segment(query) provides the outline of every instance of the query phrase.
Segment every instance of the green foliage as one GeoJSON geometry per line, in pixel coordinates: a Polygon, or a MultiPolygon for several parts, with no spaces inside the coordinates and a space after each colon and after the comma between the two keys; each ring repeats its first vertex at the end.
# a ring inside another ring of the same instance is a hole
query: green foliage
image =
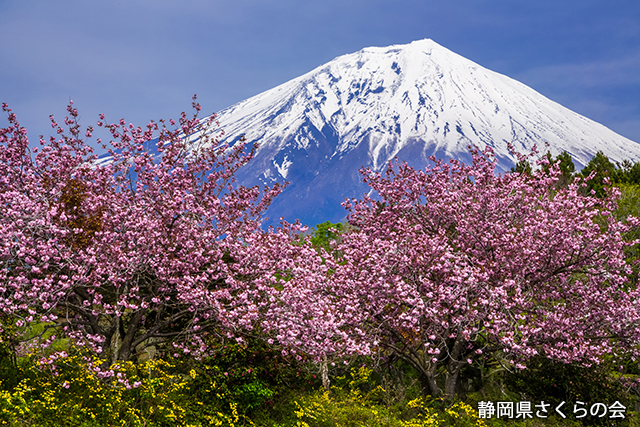
{"type": "MultiPolygon", "coordinates": [[[[536,357],[527,362],[527,369],[506,376],[505,381],[508,388],[520,394],[521,398],[533,401],[560,402],[565,401],[566,408],[571,408],[576,401],[591,403],[601,402],[607,404],[619,401],[628,408],[631,403],[628,396],[621,385],[612,374],[612,366],[596,365],[587,367],[577,364],[567,364],[553,361],[543,357],[536,357]]],[[[592,423],[597,423],[598,418],[586,417],[583,422],[588,425],[592,423]]]]}
{"type": "Polygon", "coordinates": [[[335,383],[330,392],[321,390],[295,400],[296,426],[305,427],[369,426],[408,427],[431,426],[481,427],[486,425],[483,420],[478,418],[477,411],[468,404],[460,401],[449,406],[441,399],[431,399],[420,396],[401,400],[400,404],[389,404],[388,397],[391,390],[387,389],[390,383],[383,381],[381,385],[375,378],[379,376],[371,369],[363,366],[359,368],[352,368],[349,374],[336,378],[335,383]]]}
{"type": "Polygon", "coordinates": [[[372,370],[365,367],[353,368],[348,376],[344,376],[336,379],[337,386],[333,386],[331,392],[319,391],[295,400],[296,427],[370,427],[383,426],[387,427],[458,426],[485,426],[470,406],[460,402],[442,411],[435,410],[433,403],[420,397],[406,402],[400,407],[390,408],[382,403],[381,397],[385,392],[382,386],[372,382],[372,370]]]}
{"type": "MultiPolygon", "coordinates": [[[[575,172],[575,165],[570,154],[565,151],[554,158],[549,151],[543,157],[544,162],[541,163],[542,170],[548,173],[552,165],[558,163],[561,173],[559,180],[556,184],[556,188],[563,188],[570,184],[573,180],[575,172]]],[[[520,160],[515,166],[511,168],[511,173],[517,173],[531,175],[533,170],[531,163],[527,160],[520,160]]]]}
{"type": "MultiPolygon", "coordinates": [[[[602,151],[598,152],[580,172],[576,172],[575,165],[570,154],[565,151],[554,158],[549,151],[543,157],[542,169],[547,172],[553,164],[558,163],[561,173],[557,186],[559,188],[565,187],[572,182],[575,177],[578,176],[585,178],[593,172],[594,176],[589,182],[584,190],[585,194],[590,194],[592,189],[597,197],[604,197],[606,184],[604,182],[605,177],[609,179],[610,184],[617,185],[640,185],[640,163],[634,163],[629,160],[625,160],[621,163],[613,164],[602,151]]],[[[531,175],[533,168],[530,162],[526,160],[521,160],[515,166],[511,168],[511,172],[522,173],[531,175]]]]}
{"type": "Polygon", "coordinates": [[[150,361],[138,366],[130,362],[112,367],[117,375],[126,375],[129,383],[100,379],[81,356],[71,356],[58,360],[55,371],[49,366],[41,366],[32,358],[24,359],[18,368],[22,380],[14,387],[4,387],[0,392],[0,421],[4,424],[46,426],[87,425],[118,426],[141,426],[151,424],[159,426],[170,426],[185,423],[184,393],[187,389],[187,380],[175,372],[175,366],[162,360],[150,361]]]}
{"type": "Polygon", "coordinates": [[[640,185],[640,163],[634,163],[629,160],[625,160],[621,163],[617,163],[617,168],[613,178],[615,184],[621,184],[640,185]]]}
{"type": "MultiPolygon", "coordinates": [[[[459,378],[468,386],[458,396],[465,400],[452,404],[424,396],[416,373],[398,363],[388,365],[385,369],[352,368],[347,374],[334,378],[330,392],[321,389],[320,382],[303,364],[287,359],[266,344],[259,334],[242,342],[226,341],[208,343],[211,351],[203,360],[158,359],[139,363],[127,362],[112,367],[116,374],[123,374],[128,383],[111,378],[100,378],[79,354],[58,360],[56,370],[40,364],[35,357],[16,358],[14,337],[27,332],[17,331],[12,318],[1,317],[2,331],[0,338],[0,424],[20,426],[241,426],[251,425],[289,427],[336,426],[520,426],[576,426],[612,422],[588,417],[581,422],[554,418],[522,421],[477,418],[475,406],[478,400],[524,400],[554,402],[565,401],[568,408],[576,401],[613,403],[616,399],[629,408],[626,419],[619,425],[638,425],[631,410],[637,400],[622,387],[621,372],[610,365],[585,368],[575,364],[556,363],[542,357],[529,360],[527,369],[516,374],[506,373],[496,359],[487,359],[487,365],[465,367],[459,378]]],[[[562,176],[558,185],[567,185],[575,175],[586,176],[593,171],[595,176],[586,189],[604,196],[606,176],[622,191],[615,215],[619,220],[640,215],[640,163],[625,162],[615,165],[600,151],[578,175],[570,155],[565,152],[556,157],[546,154],[549,165],[558,161],[562,176]]],[[[346,230],[344,224],[327,222],[317,225],[310,240],[313,245],[337,256],[332,247],[346,230]]],[[[616,363],[616,367],[623,366],[629,389],[640,397],[640,365],[628,361],[616,363]]],[[[637,285],[640,256],[640,245],[626,249],[627,261],[633,267],[632,286],[637,285]]],[[[28,331],[27,337],[37,334],[50,335],[43,323],[28,331]]],[[[512,171],[531,174],[531,165],[523,160],[512,171]]],[[[70,349],[68,340],[55,340],[52,350],[70,349]]],[[[640,238],[640,229],[634,229],[624,237],[629,240],[640,238]]]]}
{"type": "Polygon", "coordinates": [[[618,202],[618,207],[615,212],[616,219],[623,221],[629,216],[640,216],[640,185],[632,184],[623,184],[625,183],[617,185],[621,192],[621,196],[618,202]]]}
{"type": "MultiPolygon", "coordinates": [[[[640,185],[636,184],[623,183],[617,185],[621,192],[621,196],[618,202],[618,207],[615,212],[616,220],[624,221],[630,216],[640,216],[640,185]]],[[[630,247],[625,248],[625,257],[628,265],[632,267],[632,272],[629,276],[632,286],[636,286],[638,282],[638,278],[640,274],[640,245],[635,245],[630,247]]],[[[625,234],[625,240],[630,241],[640,238],[640,228],[634,228],[625,234]]],[[[640,166],[640,163],[635,164],[640,166]]]]}
{"type": "MultiPolygon", "coordinates": [[[[570,154],[565,151],[554,158],[549,151],[543,156],[542,169],[548,172],[553,164],[558,163],[561,173],[557,186],[559,188],[565,187],[573,181],[574,177],[578,176],[585,178],[594,172],[593,178],[588,183],[584,191],[585,194],[590,194],[592,190],[597,197],[604,198],[606,185],[604,181],[607,177],[610,184],[619,186],[622,185],[640,185],[640,163],[634,163],[629,160],[625,160],[621,163],[614,164],[602,151],[599,151],[580,172],[576,172],[575,165],[570,154]]],[[[533,168],[530,162],[526,160],[521,160],[515,166],[511,168],[511,172],[522,173],[531,175],[533,168]]]]}
{"type": "Polygon", "coordinates": [[[575,167],[571,155],[565,151],[554,158],[548,151],[545,156],[546,162],[542,164],[542,168],[545,172],[549,172],[551,165],[558,164],[561,174],[557,183],[556,184],[556,188],[566,188],[573,180],[575,171],[575,167]]]}
{"type": "MultiPolygon", "coordinates": [[[[549,402],[565,400],[569,408],[574,401],[613,403],[617,399],[631,409],[634,405],[622,399],[625,395],[611,367],[583,367],[552,362],[543,358],[531,359],[528,370],[504,376],[504,382],[494,391],[486,389],[480,394],[469,395],[469,400],[450,405],[440,399],[432,399],[396,389],[401,384],[409,388],[414,378],[395,371],[400,376],[394,380],[369,367],[352,368],[346,375],[335,378],[329,393],[303,369],[292,367],[290,362],[258,341],[242,344],[220,344],[212,356],[198,363],[154,360],[136,365],[130,362],[111,367],[129,378],[130,387],[116,381],[100,379],[79,355],[58,360],[55,374],[32,358],[22,359],[17,368],[19,383],[11,388],[3,381],[0,393],[0,424],[20,426],[246,426],[315,427],[380,426],[391,427],[444,426],[465,427],[518,426],[525,427],[588,425],[598,420],[589,417],[582,422],[572,419],[562,420],[555,418],[520,421],[501,419],[478,419],[477,400],[542,400],[549,402]]],[[[624,374],[635,380],[639,371],[636,364],[627,361],[624,374]]],[[[606,424],[610,419],[599,420],[606,425],[637,425],[632,412],[627,411],[628,418],[619,424],[606,424]]]]}
{"type": "Polygon", "coordinates": [[[560,161],[559,165],[561,173],[569,179],[575,172],[575,166],[572,159],[571,155],[565,151],[564,151],[555,158],[553,159],[553,163],[560,161]]]}
{"type": "Polygon", "coordinates": [[[55,370],[48,365],[42,365],[33,357],[23,359],[18,369],[19,382],[13,387],[3,381],[0,393],[0,424],[46,426],[206,426],[213,425],[230,426],[253,425],[248,415],[273,404],[281,390],[297,390],[315,385],[302,370],[295,370],[276,353],[261,347],[255,348],[234,344],[220,347],[214,357],[198,364],[175,361],[171,363],[160,359],[137,364],[126,362],[111,367],[115,374],[113,378],[101,379],[79,354],[56,360],[55,370]]]}
{"type": "Polygon", "coordinates": [[[382,406],[361,401],[349,395],[345,398],[336,398],[331,396],[329,392],[318,391],[314,394],[296,401],[297,406],[294,412],[297,419],[296,426],[301,427],[374,427],[378,426],[393,427],[406,427],[439,426],[443,424],[437,413],[426,405],[421,398],[407,403],[405,412],[414,414],[408,419],[403,419],[402,414],[395,413],[382,406]]]}
{"type": "Polygon", "coordinates": [[[260,410],[272,407],[281,394],[294,390],[309,390],[317,384],[312,377],[290,360],[285,359],[279,352],[272,349],[261,340],[248,339],[241,344],[235,342],[221,343],[213,346],[213,354],[193,366],[190,373],[193,379],[190,385],[191,398],[203,403],[204,407],[212,407],[219,411],[228,413],[230,407],[235,407],[240,414],[249,416],[260,410]]]}
{"type": "Polygon", "coordinates": [[[511,172],[514,173],[522,174],[531,175],[532,171],[533,170],[530,162],[526,160],[520,160],[515,166],[511,168],[511,172]]]}
{"type": "Polygon", "coordinates": [[[587,192],[593,189],[598,197],[604,196],[604,178],[608,177],[611,184],[618,186],[635,185],[640,185],[640,163],[636,163],[626,160],[621,163],[613,164],[602,152],[598,152],[585,167],[580,173],[584,177],[588,176],[592,171],[596,174],[587,187],[587,192]]]}
{"type": "Polygon", "coordinates": [[[331,247],[332,242],[336,242],[340,240],[340,235],[344,230],[344,224],[340,223],[332,223],[328,221],[316,225],[313,235],[310,240],[314,247],[323,247],[327,252],[332,253],[333,251],[331,247]]]}
{"type": "Polygon", "coordinates": [[[14,341],[17,334],[15,324],[7,317],[3,315],[0,318],[0,383],[4,384],[5,387],[15,387],[20,381],[14,347],[15,343],[14,341]]]}
{"type": "Polygon", "coordinates": [[[580,174],[584,177],[588,177],[593,171],[594,175],[593,177],[588,183],[584,191],[588,194],[593,191],[596,197],[604,198],[605,192],[605,186],[604,179],[609,178],[610,182],[613,182],[616,177],[616,167],[601,150],[599,151],[582,170],[580,174]]]}

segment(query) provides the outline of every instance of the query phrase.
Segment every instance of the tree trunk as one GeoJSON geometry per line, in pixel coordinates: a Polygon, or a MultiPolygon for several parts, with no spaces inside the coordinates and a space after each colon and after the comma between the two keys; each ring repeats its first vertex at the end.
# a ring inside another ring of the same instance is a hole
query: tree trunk
{"type": "Polygon", "coordinates": [[[454,400],[456,392],[456,385],[463,362],[459,360],[463,353],[463,349],[467,342],[458,330],[458,334],[451,349],[447,369],[447,375],[445,381],[445,399],[450,402],[454,400]]]}
{"type": "Polygon", "coordinates": [[[328,374],[328,368],[327,359],[325,355],[322,362],[321,363],[321,377],[324,389],[327,391],[331,390],[330,389],[330,382],[328,374]]]}
{"type": "Polygon", "coordinates": [[[426,395],[427,393],[433,397],[438,397],[441,395],[441,391],[437,384],[435,379],[435,375],[425,374],[420,374],[420,381],[423,391],[426,395]]]}
{"type": "Polygon", "coordinates": [[[425,361],[416,360],[413,364],[416,369],[417,367],[419,374],[420,372],[419,378],[422,388],[424,394],[428,394],[434,397],[440,397],[441,391],[436,381],[436,375],[438,363],[429,362],[425,367],[425,361]]]}
{"type": "Polygon", "coordinates": [[[115,323],[114,332],[111,339],[112,355],[112,364],[115,364],[118,360],[120,348],[120,316],[116,316],[115,323]]]}
{"type": "Polygon", "coordinates": [[[119,360],[128,361],[130,358],[134,349],[132,348],[132,344],[135,334],[139,330],[139,325],[144,315],[144,310],[139,310],[133,314],[129,325],[125,335],[122,340],[122,343],[120,349],[119,360]]]}
{"type": "Polygon", "coordinates": [[[447,372],[447,376],[445,382],[445,396],[444,396],[447,401],[452,402],[455,398],[457,382],[461,368],[462,364],[460,361],[451,360],[447,372]]]}

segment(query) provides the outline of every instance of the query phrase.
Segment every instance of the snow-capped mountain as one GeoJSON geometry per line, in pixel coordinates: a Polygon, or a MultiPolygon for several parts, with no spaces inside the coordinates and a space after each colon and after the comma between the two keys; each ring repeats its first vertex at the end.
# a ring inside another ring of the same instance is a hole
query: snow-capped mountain
{"type": "Polygon", "coordinates": [[[357,171],[363,166],[381,171],[394,156],[407,161],[415,167],[425,167],[429,155],[469,160],[468,145],[491,146],[495,151],[500,169],[508,170],[515,162],[507,147],[509,142],[522,152],[528,152],[535,143],[543,151],[548,142],[553,155],[563,151],[570,153],[578,167],[585,165],[597,151],[602,150],[614,161],[640,160],[640,145],[546,98],[532,89],[508,77],[482,67],[427,39],[404,45],[367,48],[352,54],[341,56],[304,75],[221,111],[217,116],[227,139],[233,140],[243,133],[249,142],[258,141],[260,146],[255,159],[238,174],[239,182],[245,185],[288,181],[292,184],[276,200],[267,214],[274,220],[283,215],[288,221],[298,218],[311,225],[327,220],[338,221],[346,215],[340,204],[346,197],[360,197],[368,190],[357,171]]]}

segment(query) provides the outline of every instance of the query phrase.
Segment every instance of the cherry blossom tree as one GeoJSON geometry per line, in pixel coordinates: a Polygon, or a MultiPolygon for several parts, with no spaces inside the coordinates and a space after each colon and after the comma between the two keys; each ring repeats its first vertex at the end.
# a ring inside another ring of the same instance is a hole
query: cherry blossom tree
{"type": "Polygon", "coordinates": [[[107,125],[102,114],[97,125],[110,131],[109,160],[99,159],[85,141],[92,136],[93,127],[81,131],[76,108],[69,104],[63,126],[50,117],[57,136],[40,140],[41,148],[31,148],[25,130],[5,103],[2,108],[8,114],[9,126],[0,130],[0,310],[15,319],[35,347],[45,347],[58,338],[70,338],[75,346],[111,362],[131,360],[150,347],[196,353],[205,349],[204,334],[233,334],[243,325],[231,323],[234,311],[243,300],[236,298],[255,279],[260,259],[246,255],[265,233],[260,228],[263,212],[282,187],[248,188],[236,185],[233,174],[253,157],[254,150],[241,141],[232,146],[217,142],[213,117],[203,121],[196,118],[200,107],[193,96],[195,113],[192,118],[183,113],[178,122],[151,122],[144,130],[123,121],[107,125]],[[152,139],[157,141],[157,155],[146,147],[152,139]]]}
{"type": "Polygon", "coordinates": [[[329,389],[329,365],[334,360],[347,358],[353,355],[369,355],[372,347],[351,313],[340,309],[341,303],[338,294],[333,292],[334,274],[338,266],[333,256],[324,247],[312,245],[313,236],[300,234],[308,229],[299,223],[289,224],[283,221],[280,228],[273,232],[251,236],[261,241],[248,246],[245,257],[257,259],[244,274],[256,277],[235,296],[237,309],[230,313],[229,324],[243,324],[249,331],[256,326],[261,337],[270,345],[280,347],[284,354],[289,354],[299,360],[314,361],[319,368],[324,388],[329,389]]]}
{"type": "Polygon", "coordinates": [[[331,248],[314,248],[302,225],[282,223],[278,229],[260,229],[263,212],[282,187],[244,188],[234,182],[235,172],[253,158],[254,150],[241,141],[229,147],[213,137],[214,119],[199,121],[194,97],[195,115],[138,128],[123,121],[107,125],[102,115],[97,125],[110,131],[109,160],[99,159],[86,142],[94,129],[81,130],[76,109],[69,104],[65,128],[51,118],[56,135],[31,151],[26,132],[6,105],[10,125],[0,131],[0,307],[38,348],[45,348],[57,338],[69,338],[77,347],[112,363],[132,359],[150,347],[199,355],[207,349],[207,335],[241,338],[251,332],[297,357],[311,357],[323,367],[323,381],[328,387],[327,364],[332,357],[392,351],[419,371],[425,387],[434,395],[454,396],[461,367],[486,354],[501,354],[517,368],[523,368],[527,358],[539,354],[568,362],[597,363],[605,353],[634,350],[639,336],[637,294],[628,280],[631,269],[625,262],[623,233],[640,224],[633,216],[621,223],[612,216],[618,194],[614,188],[602,199],[583,195],[584,181],[577,180],[562,189],[554,185],[561,174],[558,166],[528,174],[496,174],[491,152],[473,152],[473,165],[439,161],[419,172],[403,164],[390,166],[385,175],[364,170],[365,180],[378,195],[348,202],[350,227],[331,248]],[[147,145],[155,139],[157,155],[147,145]]]}
{"type": "Polygon", "coordinates": [[[449,165],[439,160],[420,172],[404,164],[390,164],[385,174],[364,170],[364,179],[378,195],[345,202],[350,212],[348,220],[355,230],[344,235],[337,249],[342,255],[329,284],[338,304],[336,309],[351,316],[351,324],[364,331],[373,351],[387,351],[405,360],[420,373],[424,388],[433,395],[453,398],[461,369],[481,357],[498,354],[515,368],[524,368],[527,358],[538,354],[565,362],[598,363],[605,354],[634,350],[638,340],[637,292],[628,288],[630,270],[622,249],[635,242],[625,242],[621,236],[630,226],[639,226],[636,217],[620,223],[612,215],[618,193],[613,188],[604,199],[581,195],[580,188],[587,183],[577,180],[563,189],[553,185],[561,175],[558,165],[528,175],[518,173],[496,174],[491,150],[480,152],[474,149],[472,166],[452,160],[449,165]]]}

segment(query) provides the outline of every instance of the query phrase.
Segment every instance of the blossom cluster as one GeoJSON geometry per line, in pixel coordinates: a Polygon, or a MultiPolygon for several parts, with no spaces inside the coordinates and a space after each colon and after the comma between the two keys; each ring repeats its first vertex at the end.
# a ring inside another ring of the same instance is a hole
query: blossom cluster
{"type": "Polygon", "coordinates": [[[297,359],[310,357],[323,365],[323,382],[328,365],[336,358],[375,353],[397,355],[415,368],[435,396],[442,394],[435,377],[445,373],[445,395],[452,397],[461,367],[497,353],[515,368],[523,369],[528,358],[539,354],[567,362],[598,363],[606,353],[635,352],[640,335],[637,291],[628,285],[632,269],[623,256],[625,248],[636,243],[622,237],[640,221],[631,217],[621,223],[612,216],[619,193],[612,189],[603,200],[583,193],[588,181],[577,180],[565,187],[555,186],[561,174],[557,164],[533,172],[497,174],[492,150],[472,150],[473,164],[436,160],[422,171],[401,163],[391,163],[384,174],[363,169],[364,180],[371,188],[370,195],[345,202],[350,226],[329,248],[313,246],[303,224],[282,222],[278,228],[261,229],[264,211],[283,187],[246,188],[235,183],[235,173],[252,159],[256,149],[241,141],[221,143],[215,135],[215,119],[199,120],[196,98],[193,118],[183,113],[178,122],[151,122],[144,129],[122,121],[109,124],[102,115],[96,126],[107,129],[113,139],[106,145],[110,160],[99,160],[87,142],[94,128],[80,129],[77,110],[70,103],[64,129],[51,117],[57,136],[40,140],[41,148],[32,148],[14,113],[4,104],[10,125],[0,130],[0,311],[12,317],[28,341],[38,341],[43,353],[60,337],[111,364],[135,359],[147,351],[202,357],[212,339],[256,335],[297,359]]]}

